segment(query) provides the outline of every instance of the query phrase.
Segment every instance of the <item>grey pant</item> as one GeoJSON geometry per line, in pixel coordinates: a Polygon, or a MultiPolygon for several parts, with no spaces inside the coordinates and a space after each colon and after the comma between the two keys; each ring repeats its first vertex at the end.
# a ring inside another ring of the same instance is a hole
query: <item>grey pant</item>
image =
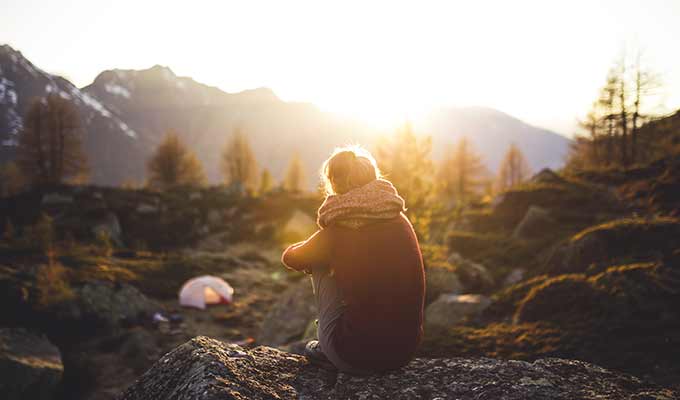
{"type": "Polygon", "coordinates": [[[314,293],[318,308],[318,339],[323,352],[329,360],[333,364],[341,371],[356,374],[360,374],[367,373],[351,366],[342,360],[338,355],[332,345],[331,341],[331,337],[336,327],[340,322],[339,319],[343,312],[346,306],[343,299],[341,291],[337,285],[334,277],[330,275],[328,270],[319,270],[312,270],[312,281],[314,293]]]}

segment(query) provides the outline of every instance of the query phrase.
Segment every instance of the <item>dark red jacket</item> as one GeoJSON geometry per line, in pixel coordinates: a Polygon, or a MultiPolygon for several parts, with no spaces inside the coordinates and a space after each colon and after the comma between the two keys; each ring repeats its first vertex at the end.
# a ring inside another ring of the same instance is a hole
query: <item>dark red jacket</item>
{"type": "Polygon", "coordinates": [[[396,218],[364,226],[358,229],[347,228],[334,225],[319,231],[303,242],[292,245],[283,253],[282,260],[285,265],[298,271],[322,267],[331,267],[347,304],[337,330],[331,339],[338,354],[344,361],[357,368],[379,370],[395,368],[405,364],[412,358],[422,336],[422,326],[425,285],[422,257],[415,233],[408,219],[403,214],[396,218]]]}

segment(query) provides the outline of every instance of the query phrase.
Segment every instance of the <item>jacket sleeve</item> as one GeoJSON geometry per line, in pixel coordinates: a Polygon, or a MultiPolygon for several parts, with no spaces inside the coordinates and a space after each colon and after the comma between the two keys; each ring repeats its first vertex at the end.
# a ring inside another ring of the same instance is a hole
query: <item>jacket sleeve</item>
{"type": "Polygon", "coordinates": [[[283,253],[281,261],[287,268],[299,271],[312,269],[327,266],[330,262],[330,249],[329,232],[325,229],[316,232],[306,240],[289,246],[283,253]]]}

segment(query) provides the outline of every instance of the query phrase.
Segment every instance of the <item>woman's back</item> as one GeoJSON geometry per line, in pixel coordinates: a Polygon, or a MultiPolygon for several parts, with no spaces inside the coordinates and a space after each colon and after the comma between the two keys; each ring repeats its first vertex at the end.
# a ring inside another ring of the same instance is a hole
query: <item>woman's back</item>
{"type": "Polygon", "coordinates": [[[413,355],[422,335],[423,303],[425,286],[422,259],[415,234],[407,218],[402,214],[396,218],[366,225],[358,229],[333,226],[326,229],[329,236],[330,265],[346,303],[346,309],[331,340],[339,355],[349,363],[372,369],[386,369],[396,367],[407,362],[413,355]]]}

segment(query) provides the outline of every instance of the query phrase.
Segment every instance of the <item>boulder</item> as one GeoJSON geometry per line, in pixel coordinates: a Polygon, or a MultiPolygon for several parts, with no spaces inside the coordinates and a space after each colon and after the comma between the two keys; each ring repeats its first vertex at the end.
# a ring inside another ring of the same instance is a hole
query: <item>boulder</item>
{"type": "Polygon", "coordinates": [[[458,294],[462,292],[463,287],[456,273],[448,263],[444,263],[444,265],[439,265],[435,263],[434,265],[428,265],[425,270],[426,286],[426,304],[428,304],[435,300],[442,294],[458,294]]]}
{"type": "Polygon", "coordinates": [[[544,168],[528,180],[533,183],[552,184],[561,184],[565,182],[565,180],[552,170],[548,168],[544,168]]]}
{"type": "Polygon", "coordinates": [[[448,262],[455,267],[455,271],[463,286],[467,292],[486,292],[492,289],[495,285],[495,280],[484,265],[466,259],[457,253],[453,253],[448,257],[448,262]]]}
{"type": "Polygon", "coordinates": [[[62,378],[64,370],[59,349],[43,337],[24,329],[18,328],[0,328],[0,392],[5,400],[33,399],[37,400],[50,399],[54,397],[54,393],[62,378]]]}
{"type": "Polygon", "coordinates": [[[451,327],[468,318],[477,316],[491,304],[491,300],[485,296],[477,294],[449,295],[443,294],[426,308],[425,313],[425,330],[451,327]]]}
{"type": "Polygon", "coordinates": [[[266,316],[257,338],[259,343],[275,346],[283,345],[300,338],[304,333],[310,321],[316,316],[317,312],[316,302],[312,290],[312,286],[309,279],[302,279],[282,293],[278,301],[266,316]]]}
{"type": "Polygon", "coordinates": [[[122,393],[121,400],[142,400],[307,399],[329,400],[334,399],[508,399],[641,399],[646,398],[667,399],[676,398],[680,394],[674,390],[657,387],[632,376],[607,370],[585,362],[550,358],[529,362],[483,358],[477,359],[452,358],[428,359],[415,359],[399,370],[365,376],[355,376],[327,371],[310,365],[305,357],[262,346],[250,350],[204,337],[197,337],[171,351],[159,360],[135,383],[122,393]]]}
{"type": "Polygon", "coordinates": [[[548,210],[532,205],[527,211],[524,217],[516,227],[512,234],[513,238],[522,239],[532,239],[539,238],[554,231],[557,222],[550,216],[550,212],[548,210]]]}
{"type": "Polygon", "coordinates": [[[74,200],[73,196],[67,194],[53,193],[49,193],[44,195],[43,196],[41,202],[43,206],[61,206],[73,204],[74,200]]]}
{"type": "Polygon", "coordinates": [[[508,287],[516,284],[520,282],[524,277],[526,273],[525,269],[519,268],[514,268],[506,275],[503,281],[503,285],[504,287],[508,287]]]}
{"type": "Polygon", "coordinates": [[[93,322],[99,327],[105,329],[115,329],[125,325],[134,324],[146,320],[155,312],[160,310],[160,306],[133,287],[127,284],[115,284],[107,282],[91,282],[78,289],[76,304],[80,318],[93,322]]]}
{"type": "Polygon", "coordinates": [[[225,224],[226,220],[223,215],[220,211],[215,209],[212,209],[208,212],[207,217],[208,223],[212,226],[222,225],[225,224]]]}
{"type": "Polygon", "coordinates": [[[150,204],[144,203],[142,203],[137,206],[136,211],[137,213],[142,214],[155,214],[159,212],[159,210],[158,206],[150,204]]]}
{"type": "Polygon", "coordinates": [[[632,262],[657,261],[670,254],[680,247],[680,219],[672,218],[656,218],[652,219],[636,218],[629,218],[616,220],[591,227],[579,233],[557,248],[547,262],[544,269],[551,275],[586,272],[591,273],[601,272],[610,266],[632,262]]]}
{"type": "Polygon", "coordinates": [[[118,245],[122,245],[122,229],[118,217],[112,212],[108,211],[99,216],[93,222],[92,231],[95,237],[101,234],[106,234],[112,241],[118,245]]]}

